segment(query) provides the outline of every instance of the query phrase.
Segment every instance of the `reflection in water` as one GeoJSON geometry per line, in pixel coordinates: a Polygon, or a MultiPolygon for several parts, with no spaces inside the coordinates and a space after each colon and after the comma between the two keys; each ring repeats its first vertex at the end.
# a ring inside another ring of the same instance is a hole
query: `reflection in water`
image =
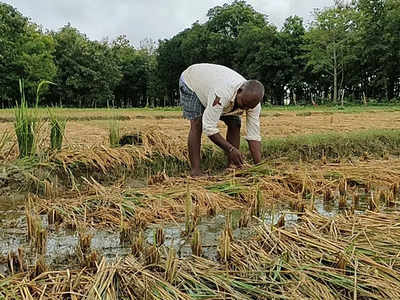
{"type": "MultiPolygon", "coordinates": [[[[0,229],[0,255],[5,256],[11,251],[15,251],[19,248],[23,248],[25,253],[30,253],[30,246],[26,238],[26,224],[25,217],[21,212],[21,203],[17,202],[5,204],[0,200],[0,229]]],[[[49,229],[46,256],[47,264],[68,264],[67,257],[74,256],[78,241],[78,233],[65,231],[56,232],[49,229]]],[[[292,226],[299,221],[297,213],[292,211],[286,206],[280,205],[266,212],[263,218],[259,219],[254,218],[248,228],[237,228],[242,211],[231,211],[234,239],[245,239],[250,237],[255,225],[260,223],[275,224],[283,214],[285,221],[285,226],[292,226]]],[[[218,240],[225,226],[226,217],[223,213],[212,217],[202,217],[198,226],[201,238],[204,257],[215,260],[217,256],[217,248],[218,240]]],[[[93,234],[91,248],[99,252],[99,254],[110,259],[128,255],[131,251],[130,246],[120,243],[120,233],[110,232],[102,230],[94,230],[87,232],[93,234]]],[[[184,236],[185,224],[181,224],[164,226],[165,239],[164,246],[175,248],[181,257],[186,257],[192,255],[191,244],[191,239],[184,236]]],[[[325,202],[321,199],[316,199],[314,205],[315,210],[322,215],[332,217],[341,212],[335,201],[325,202]]],[[[153,225],[148,227],[145,231],[145,240],[152,245],[157,226],[153,225]]],[[[361,213],[368,208],[368,196],[364,195],[353,212],[361,213]]],[[[47,218],[42,215],[42,225],[47,228],[47,218]]],[[[352,204],[352,199],[348,198],[346,207],[350,208],[352,204]]],[[[28,255],[27,258],[33,261],[34,257],[28,255]]],[[[4,273],[4,266],[0,269],[0,273],[4,273]]]]}

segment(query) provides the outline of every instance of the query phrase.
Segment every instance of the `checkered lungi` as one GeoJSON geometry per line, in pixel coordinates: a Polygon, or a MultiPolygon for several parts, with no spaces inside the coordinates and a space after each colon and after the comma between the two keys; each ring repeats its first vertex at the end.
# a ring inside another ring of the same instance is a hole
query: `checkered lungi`
{"type": "MultiPolygon", "coordinates": [[[[193,120],[203,116],[205,108],[202,104],[196,93],[191,90],[186,84],[183,79],[182,74],[179,80],[180,104],[183,109],[183,117],[189,120],[193,120]]],[[[228,122],[231,122],[235,124],[240,127],[241,125],[241,120],[240,116],[236,115],[231,115],[227,116],[221,116],[220,119],[228,125],[228,122]]]]}

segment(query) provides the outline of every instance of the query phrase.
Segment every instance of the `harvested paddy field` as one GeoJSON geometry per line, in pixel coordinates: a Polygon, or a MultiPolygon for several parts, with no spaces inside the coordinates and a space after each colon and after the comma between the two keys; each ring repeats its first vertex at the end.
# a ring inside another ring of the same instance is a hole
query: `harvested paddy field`
{"type": "MultiPolygon", "coordinates": [[[[199,178],[188,178],[186,138],[189,124],[175,111],[123,111],[117,114],[106,111],[82,112],[64,109],[63,114],[68,117],[64,144],[60,150],[49,150],[48,124],[42,126],[36,154],[32,158],[17,159],[18,151],[13,131],[12,113],[3,112],[0,129],[10,131],[0,142],[0,299],[398,299],[400,295],[400,132],[397,125],[400,120],[400,111],[333,112],[329,111],[264,111],[261,121],[263,140],[262,150],[265,160],[257,166],[248,164],[242,169],[224,170],[225,158],[222,152],[207,142],[202,149],[203,167],[206,175],[199,178]],[[140,132],[140,140],[124,146],[110,147],[109,135],[111,123],[117,121],[121,136],[140,132]]],[[[240,149],[246,154],[247,148],[244,142],[240,149]]]]}
{"type": "MultiPolygon", "coordinates": [[[[284,110],[271,111],[267,109],[263,110],[261,120],[261,131],[263,137],[280,137],[327,132],[345,132],[374,129],[397,129],[400,125],[400,110],[396,107],[387,107],[386,109],[370,108],[372,109],[340,111],[333,109],[288,111],[284,110]]],[[[159,109],[149,110],[107,110],[103,109],[95,110],[62,109],[59,114],[69,120],[66,130],[66,143],[71,145],[88,144],[108,144],[108,130],[111,119],[118,119],[122,132],[140,131],[151,126],[159,127],[165,133],[172,136],[181,137],[183,142],[186,142],[186,136],[189,129],[189,122],[183,119],[181,111],[163,111],[159,109]]],[[[12,130],[14,117],[12,111],[0,111],[0,130],[12,130]]],[[[225,126],[221,123],[221,130],[225,133],[225,126]]]]}

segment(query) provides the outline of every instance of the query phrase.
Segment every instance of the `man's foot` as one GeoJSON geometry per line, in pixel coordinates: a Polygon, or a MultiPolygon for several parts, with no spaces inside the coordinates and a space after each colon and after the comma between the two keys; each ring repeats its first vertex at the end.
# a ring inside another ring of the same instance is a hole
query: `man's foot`
{"type": "Polygon", "coordinates": [[[231,162],[229,162],[226,167],[226,169],[230,169],[235,168],[235,165],[231,162]]]}
{"type": "Polygon", "coordinates": [[[190,172],[190,176],[193,177],[200,177],[204,175],[201,171],[202,170],[193,170],[190,172]]]}
{"type": "Polygon", "coordinates": [[[225,169],[228,170],[238,169],[243,168],[241,167],[244,165],[238,166],[233,163],[229,163],[226,167],[225,169]]]}

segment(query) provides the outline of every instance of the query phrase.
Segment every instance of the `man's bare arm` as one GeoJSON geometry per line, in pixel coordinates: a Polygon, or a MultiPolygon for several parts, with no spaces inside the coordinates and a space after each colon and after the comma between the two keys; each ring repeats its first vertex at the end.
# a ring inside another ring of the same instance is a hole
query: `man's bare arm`
{"type": "Polygon", "coordinates": [[[225,138],[223,138],[221,134],[217,133],[209,137],[211,140],[213,142],[223,150],[223,151],[228,152],[232,149],[230,148],[233,147],[225,138]]]}
{"type": "Polygon", "coordinates": [[[243,165],[243,159],[242,155],[239,150],[232,145],[224,138],[223,138],[221,134],[217,133],[208,137],[218,146],[227,153],[229,158],[235,165],[239,167],[243,165]]]}

